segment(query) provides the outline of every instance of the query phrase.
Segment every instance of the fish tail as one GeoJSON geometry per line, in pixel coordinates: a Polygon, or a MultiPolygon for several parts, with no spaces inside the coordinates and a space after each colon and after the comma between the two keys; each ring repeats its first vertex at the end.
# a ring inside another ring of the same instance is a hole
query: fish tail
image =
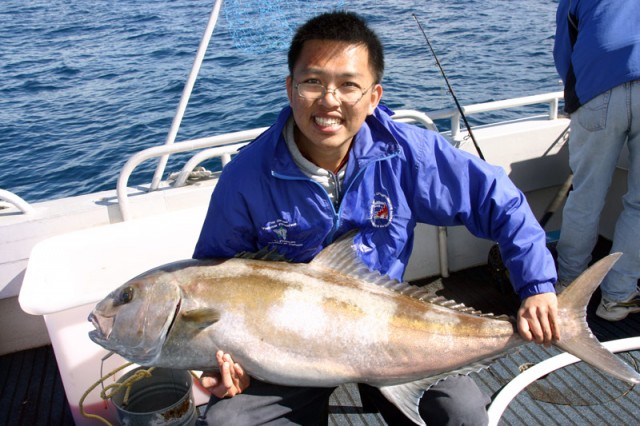
{"type": "Polygon", "coordinates": [[[579,358],[583,361],[613,376],[629,383],[636,384],[640,383],[640,374],[603,346],[592,333],[587,323],[586,316],[586,307],[593,293],[611,268],[621,255],[621,253],[614,253],[602,259],[589,268],[558,296],[559,319],[562,335],[560,341],[555,344],[563,350],[579,358]]]}

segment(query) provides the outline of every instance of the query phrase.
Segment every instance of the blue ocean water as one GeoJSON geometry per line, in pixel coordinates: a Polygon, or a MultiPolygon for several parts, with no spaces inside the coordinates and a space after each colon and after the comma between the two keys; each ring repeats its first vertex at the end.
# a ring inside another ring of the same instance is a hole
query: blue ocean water
{"type": "MultiPolygon", "coordinates": [[[[56,0],[3,0],[0,6],[0,186],[32,202],[114,188],[120,168],[134,152],[164,143],[214,0],[104,0],[86,1],[56,0]]],[[[420,20],[462,105],[561,90],[552,57],[556,1],[453,0],[335,1],[290,0],[252,1],[230,0],[225,2],[177,139],[182,140],[269,125],[286,101],[284,82],[287,73],[286,46],[295,27],[319,10],[343,6],[364,15],[381,37],[386,49],[386,66],[383,102],[394,109],[412,108],[427,111],[455,106],[413,15],[420,20]]],[[[129,184],[149,182],[156,164],[150,160],[137,170],[129,184]]],[[[166,171],[176,171],[171,160],[166,171]]]]}

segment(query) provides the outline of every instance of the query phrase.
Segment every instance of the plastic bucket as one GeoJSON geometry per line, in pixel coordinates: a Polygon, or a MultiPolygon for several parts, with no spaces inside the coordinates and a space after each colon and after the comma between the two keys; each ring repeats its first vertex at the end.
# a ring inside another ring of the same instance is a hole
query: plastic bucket
{"type": "MultiPolygon", "coordinates": [[[[197,414],[192,391],[192,377],[188,371],[162,368],[156,368],[151,373],[151,377],[145,377],[132,384],[126,405],[124,401],[126,392],[124,388],[111,397],[111,401],[115,405],[121,424],[133,426],[154,425],[195,425],[197,414]]],[[[121,377],[117,382],[121,383],[143,368],[139,367],[121,377]]]]}

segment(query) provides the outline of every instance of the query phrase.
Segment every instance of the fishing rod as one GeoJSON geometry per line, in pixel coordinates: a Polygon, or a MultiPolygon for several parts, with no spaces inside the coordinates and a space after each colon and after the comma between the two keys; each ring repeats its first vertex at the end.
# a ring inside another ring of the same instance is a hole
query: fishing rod
{"type": "Polygon", "coordinates": [[[452,97],[463,120],[466,127],[469,135],[477,151],[480,158],[486,161],[484,156],[474,136],[470,126],[465,115],[461,106],[448,79],[432,46],[420,22],[415,14],[412,14],[418,25],[427,43],[439,69],[447,85],[448,90],[452,97]]]}

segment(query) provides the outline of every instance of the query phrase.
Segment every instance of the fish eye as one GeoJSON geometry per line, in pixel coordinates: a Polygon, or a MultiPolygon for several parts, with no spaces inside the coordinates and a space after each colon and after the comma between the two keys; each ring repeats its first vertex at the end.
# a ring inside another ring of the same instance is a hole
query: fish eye
{"type": "Polygon", "coordinates": [[[118,296],[115,302],[116,305],[121,305],[129,303],[133,298],[134,294],[134,289],[131,287],[127,287],[123,289],[122,289],[118,295],[118,296]]]}

